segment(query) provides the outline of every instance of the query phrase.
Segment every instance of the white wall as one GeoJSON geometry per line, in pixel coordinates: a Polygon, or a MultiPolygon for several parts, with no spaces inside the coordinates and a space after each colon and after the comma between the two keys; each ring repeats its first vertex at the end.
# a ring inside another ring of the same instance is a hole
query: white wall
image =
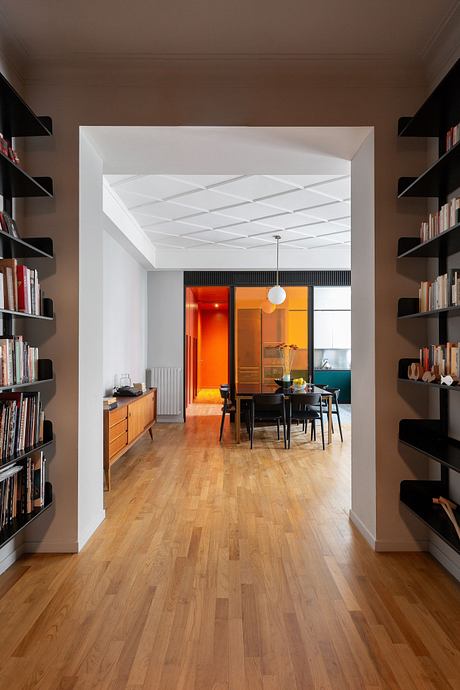
{"type": "Polygon", "coordinates": [[[114,377],[124,373],[129,373],[133,382],[145,382],[145,371],[147,363],[147,271],[121,245],[112,235],[104,230],[103,235],[103,395],[111,394],[114,383],[114,377]]]}
{"type": "Polygon", "coordinates": [[[102,188],[102,161],[84,133],[80,131],[80,209],[79,276],[79,374],[78,425],[78,551],[83,546],[105,516],[103,505],[103,413],[101,400],[103,361],[103,301],[102,278],[103,249],[102,188]]]}
{"type": "Polygon", "coordinates": [[[352,374],[351,397],[354,422],[352,426],[352,503],[350,518],[370,543],[375,547],[376,535],[376,479],[375,464],[376,442],[375,403],[375,319],[374,312],[375,290],[375,257],[374,230],[375,215],[374,202],[374,133],[371,132],[353,159],[351,168],[352,258],[351,320],[352,324],[352,374]]]}
{"type": "MultiPolygon", "coordinates": [[[[184,345],[184,296],[183,271],[153,271],[148,273],[148,351],[147,360],[149,368],[158,367],[175,367],[183,369],[184,345]]],[[[164,419],[159,421],[178,421],[174,416],[169,420],[164,419]]]]}

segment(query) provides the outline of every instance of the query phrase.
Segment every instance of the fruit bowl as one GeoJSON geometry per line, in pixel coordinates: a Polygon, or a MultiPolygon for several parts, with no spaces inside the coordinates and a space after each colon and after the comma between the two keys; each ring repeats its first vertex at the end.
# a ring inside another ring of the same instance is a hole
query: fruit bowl
{"type": "Polygon", "coordinates": [[[304,377],[298,377],[300,378],[293,379],[292,383],[294,391],[304,391],[307,385],[307,382],[302,378],[304,377]]]}
{"type": "Polygon", "coordinates": [[[306,389],[307,383],[305,382],[302,384],[297,384],[293,383],[293,387],[294,391],[303,391],[306,389]]]}

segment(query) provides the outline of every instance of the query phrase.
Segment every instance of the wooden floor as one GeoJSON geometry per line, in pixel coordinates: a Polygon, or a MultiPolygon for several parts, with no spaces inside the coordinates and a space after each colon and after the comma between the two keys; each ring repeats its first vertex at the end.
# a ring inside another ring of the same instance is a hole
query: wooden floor
{"type": "Polygon", "coordinates": [[[273,430],[256,431],[255,449],[250,453],[245,443],[237,448],[227,427],[225,445],[217,444],[219,418],[193,417],[184,425],[158,425],[153,444],[147,437],[128,453],[113,474],[113,489],[107,497],[107,519],[79,556],[27,556],[0,577],[0,688],[5,689],[215,690],[388,689],[460,688],[460,588],[428,554],[374,554],[349,523],[349,429],[343,446],[337,439],[324,453],[318,444],[305,444],[305,435],[297,436],[291,451],[284,451],[273,439],[273,430]]]}

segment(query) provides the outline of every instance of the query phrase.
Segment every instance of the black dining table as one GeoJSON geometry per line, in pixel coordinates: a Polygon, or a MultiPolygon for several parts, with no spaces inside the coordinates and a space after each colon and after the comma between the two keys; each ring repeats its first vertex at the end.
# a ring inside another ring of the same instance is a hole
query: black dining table
{"type": "Polygon", "coordinates": [[[281,387],[275,383],[271,384],[251,384],[236,384],[235,393],[235,439],[237,444],[240,444],[241,424],[241,400],[250,400],[254,395],[280,393],[287,397],[291,395],[302,395],[302,393],[320,393],[321,399],[327,401],[328,409],[327,413],[328,421],[328,426],[327,443],[332,444],[332,404],[333,394],[324,389],[309,383],[304,390],[296,390],[291,386],[285,386],[281,387]]]}

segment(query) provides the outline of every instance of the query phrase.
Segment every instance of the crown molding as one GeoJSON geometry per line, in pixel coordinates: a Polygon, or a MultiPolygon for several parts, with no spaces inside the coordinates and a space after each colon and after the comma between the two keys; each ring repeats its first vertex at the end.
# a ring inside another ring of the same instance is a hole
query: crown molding
{"type": "Polygon", "coordinates": [[[449,70],[460,56],[460,5],[457,1],[455,5],[423,52],[422,57],[426,68],[427,76],[430,88],[434,88],[437,84],[449,70]]]}

